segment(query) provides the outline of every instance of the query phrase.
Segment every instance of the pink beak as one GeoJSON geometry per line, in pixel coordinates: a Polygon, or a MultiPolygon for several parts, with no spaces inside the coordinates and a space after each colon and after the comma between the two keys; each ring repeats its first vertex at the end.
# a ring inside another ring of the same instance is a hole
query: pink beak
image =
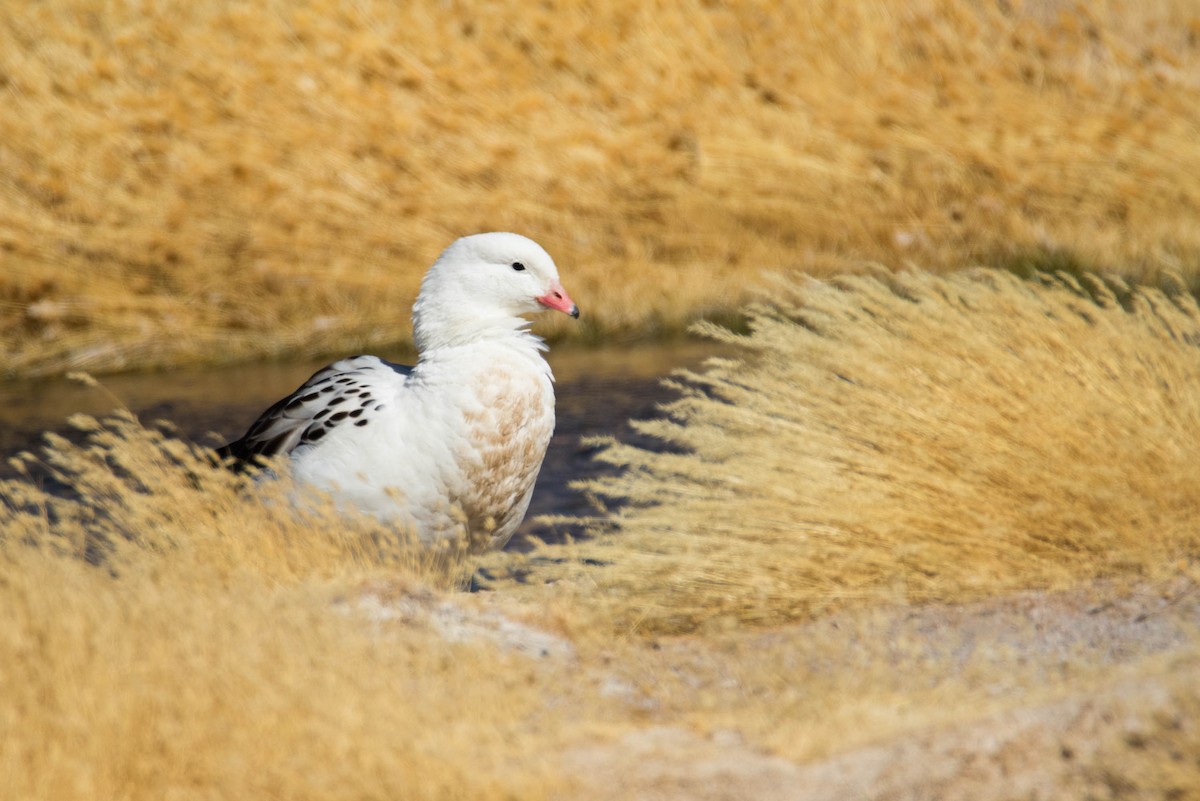
{"type": "Polygon", "coordinates": [[[544,295],[536,298],[537,302],[550,309],[561,311],[574,318],[578,318],[580,313],[578,308],[557,280],[550,287],[548,292],[544,295]]]}

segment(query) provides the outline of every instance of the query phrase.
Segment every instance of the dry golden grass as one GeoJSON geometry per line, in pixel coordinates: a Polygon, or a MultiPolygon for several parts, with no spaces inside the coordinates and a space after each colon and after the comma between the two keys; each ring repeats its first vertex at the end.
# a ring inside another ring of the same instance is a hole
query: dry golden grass
{"type": "Polygon", "coordinates": [[[1200,18],[1191,2],[1003,3],[932,0],[780,3],[556,4],[516,0],[487,6],[314,0],[302,3],[99,3],[94,0],[15,0],[0,22],[0,338],[0,370],[13,374],[117,369],[356,349],[406,339],[408,306],[425,265],[456,235],[487,229],[517,229],[547,244],[588,316],[582,336],[640,336],[739,308],[759,270],[787,266],[819,272],[865,260],[915,260],[935,270],[973,263],[1070,262],[1152,278],[1165,267],[1194,277],[1200,252],[1197,130],[1200,126],[1200,18]]]}
{"type": "Polygon", "coordinates": [[[58,799],[204,797],[371,798],[453,798],[542,797],[553,776],[529,745],[537,729],[533,721],[550,715],[540,707],[528,664],[479,646],[449,646],[436,635],[404,634],[384,638],[330,611],[331,594],[318,585],[287,588],[243,581],[219,582],[185,563],[172,564],[146,557],[118,580],[78,562],[26,550],[4,553],[2,596],[8,619],[0,638],[5,688],[0,714],[7,735],[0,747],[0,769],[8,797],[58,799]]]}
{"type": "Polygon", "coordinates": [[[328,507],[295,511],[286,503],[285,482],[248,492],[241,480],[211,466],[202,453],[121,417],[102,425],[86,419],[77,423],[92,433],[84,447],[52,440],[45,454],[54,474],[82,494],[78,499],[45,492],[33,481],[10,481],[0,488],[0,601],[7,618],[0,636],[0,729],[0,782],[12,798],[286,797],[291,798],[454,798],[541,797],[559,782],[530,744],[540,730],[565,727],[562,715],[540,703],[532,665],[485,644],[452,645],[431,630],[373,622],[354,599],[369,591],[383,598],[428,598],[454,579],[446,560],[414,554],[371,524],[340,518],[328,507]]]}
{"type": "MultiPolygon", "coordinates": [[[[1194,630],[1197,474],[1189,457],[1200,438],[1200,311],[1189,294],[1064,281],[1024,283],[1003,272],[979,271],[943,277],[920,273],[773,284],[744,337],[708,330],[750,352],[684,378],[687,395],[643,429],[688,453],[660,454],[612,443],[602,457],[629,470],[590,489],[632,501],[611,516],[617,528],[589,541],[488,557],[491,568],[524,571],[524,585],[497,579],[490,594],[446,594],[461,577],[460,553],[416,553],[370,522],[347,519],[316,503],[298,511],[287,502],[287,480],[253,486],[211,465],[204,452],[119,416],[103,424],[79,417],[84,444],[51,439],[41,465],[76,494],[32,476],[0,484],[0,731],[0,782],[15,798],[285,797],[306,798],[689,797],[723,747],[709,736],[732,731],[746,758],[775,754],[788,766],[855,757],[856,749],[893,748],[890,767],[938,765],[967,779],[982,764],[1049,766],[1062,797],[1200,792],[1200,764],[1194,762],[1197,652],[1194,630]],[[531,659],[478,639],[457,643],[404,608],[441,605],[500,614],[564,637],[570,654],[531,659]],[[637,751],[649,727],[665,727],[683,746],[637,751]],[[622,778],[614,787],[587,785],[594,774],[622,778]],[[689,786],[672,779],[671,767],[693,777],[689,786]]],[[[1006,798],[1001,781],[967,797],[1006,798]]]]}
{"type": "Polygon", "coordinates": [[[613,517],[617,533],[542,554],[610,565],[580,570],[589,599],[606,598],[600,618],[634,630],[675,633],[712,625],[777,624],[833,607],[889,602],[954,601],[1020,589],[1067,587],[1092,576],[1165,576],[1200,553],[1200,531],[1195,516],[1200,480],[1195,461],[1200,432],[1200,312],[1192,295],[1070,279],[1029,284],[1005,272],[982,270],[944,277],[913,272],[887,277],[845,277],[826,282],[780,279],[769,289],[770,302],[752,310],[750,335],[737,336],[710,325],[704,330],[722,341],[742,343],[753,353],[744,360],[714,361],[705,373],[684,373],[684,397],[666,407],[667,417],[636,426],[671,447],[662,453],[612,441],[598,458],[625,471],[582,486],[603,498],[627,501],[613,517]]]}

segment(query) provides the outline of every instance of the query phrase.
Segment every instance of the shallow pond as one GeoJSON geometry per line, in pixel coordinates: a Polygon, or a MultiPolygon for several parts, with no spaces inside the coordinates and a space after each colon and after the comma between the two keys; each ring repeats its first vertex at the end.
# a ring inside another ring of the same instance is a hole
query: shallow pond
{"type": "MultiPolygon", "coordinates": [[[[115,375],[103,378],[101,390],[63,379],[7,382],[0,387],[0,457],[36,448],[44,430],[68,434],[67,416],[81,412],[100,417],[117,406],[118,400],[145,422],[162,419],[173,423],[183,436],[198,442],[216,445],[240,436],[263,409],[290,392],[330,360],[262,363],[215,369],[194,369],[148,374],[115,375]]],[[[597,474],[603,469],[592,461],[590,449],[581,445],[581,438],[601,433],[630,437],[629,420],[654,416],[656,404],[676,397],[660,380],[675,368],[696,366],[721,349],[711,343],[683,342],[666,344],[618,346],[600,348],[556,347],[547,355],[556,375],[557,425],[525,523],[509,547],[521,548],[526,533],[553,540],[553,533],[533,521],[536,516],[546,514],[588,514],[591,510],[583,497],[567,487],[572,480],[597,474]]],[[[378,354],[395,362],[412,363],[414,354],[401,351],[378,354]]],[[[0,466],[0,477],[13,475],[6,463],[0,466]]]]}

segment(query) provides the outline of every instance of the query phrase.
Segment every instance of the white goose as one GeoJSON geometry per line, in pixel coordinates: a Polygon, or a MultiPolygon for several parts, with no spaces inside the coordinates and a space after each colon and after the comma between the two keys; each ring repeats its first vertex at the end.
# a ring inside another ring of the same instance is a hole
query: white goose
{"type": "Polygon", "coordinates": [[[219,453],[245,463],[259,456],[289,455],[297,486],[310,485],[329,492],[339,504],[371,514],[417,534],[425,542],[466,534],[474,547],[503,547],[524,518],[555,422],[553,376],[541,353],[547,348],[541,338],[529,332],[523,315],[552,308],[578,318],[579,309],[562,287],[554,261],[538,243],[513,233],[487,233],[461,238],[447,248],[428,271],[413,309],[414,340],[420,356],[413,367],[396,365],[373,356],[348,357],[317,372],[297,390],[265,411],[242,438],[223,447],[219,453]]]}

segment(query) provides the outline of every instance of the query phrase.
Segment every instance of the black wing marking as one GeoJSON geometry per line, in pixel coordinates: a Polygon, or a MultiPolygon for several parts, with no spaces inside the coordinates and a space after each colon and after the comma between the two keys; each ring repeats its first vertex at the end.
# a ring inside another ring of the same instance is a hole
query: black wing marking
{"type": "Polygon", "coordinates": [[[290,453],[301,445],[318,442],[334,428],[341,424],[367,425],[370,421],[366,413],[383,411],[393,390],[413,368],[388,362],[373,356],[357,356],[336,362],[318,371],[295,391],[263,412],[243,437],[220,448],[217,452],[222,459],[233,458],[239,468],[256,463],[258,458],[290,453]]]}

